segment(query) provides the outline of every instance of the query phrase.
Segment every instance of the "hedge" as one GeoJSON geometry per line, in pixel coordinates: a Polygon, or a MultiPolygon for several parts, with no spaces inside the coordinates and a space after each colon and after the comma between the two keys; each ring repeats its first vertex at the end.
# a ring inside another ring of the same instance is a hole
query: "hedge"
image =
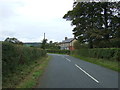
{"type": "Polygon", "coordinates": [[[82,49],[73,51],[72,54],[80,55],[82,56],[96,58],[100,59],[98,58],[104,59],[115,60],[120,61],[120,48],[96,48],[92,49],[82,49]]]}
{"type": "Polygon", "coordinates": [[[46,51],[45,51],[41,49],[36,48],[28,47],[23,46],[10,43],[4,42],[2,44],[2,70],[3,80],[4,82],[4,77],[5,77],[10,73],[16,72],[17,71],[18,73],[18,70],[19,72],[18,67],[23,67],[21,66],[27,65],[29,66],[33,61],[37,60],[37,59],[46,55],[46,51]]]}
{"type": "Polygon", "coordinates": [[[48,50],[50,49],[46,50],[48,53],[52,53],[63,54],[70,54],[70,50],[48,50]]]}

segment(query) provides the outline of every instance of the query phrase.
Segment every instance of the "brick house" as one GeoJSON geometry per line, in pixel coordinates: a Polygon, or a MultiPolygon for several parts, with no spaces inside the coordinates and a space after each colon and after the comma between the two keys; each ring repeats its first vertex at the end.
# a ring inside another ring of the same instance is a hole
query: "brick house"
{"type": "Polygon", "coordinates": [[[62,51],[63,50],[74,50],[74,49],[73,45],[76,40],[77,39],[72,38],[68,38],[66,36],[64,41],[63,39],[63,41],[59,43],[59,45],[62,51]]]}

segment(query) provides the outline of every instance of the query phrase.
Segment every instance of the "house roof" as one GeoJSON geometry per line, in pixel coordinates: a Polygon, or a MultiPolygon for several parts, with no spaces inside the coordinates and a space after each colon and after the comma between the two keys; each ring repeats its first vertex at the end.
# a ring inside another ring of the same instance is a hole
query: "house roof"
{"type": "Polygon", "coordinates": [[[74,40],[74,38],[68,38],[70,39],[63,40],[62,43],[68,43],[74,40]]]}

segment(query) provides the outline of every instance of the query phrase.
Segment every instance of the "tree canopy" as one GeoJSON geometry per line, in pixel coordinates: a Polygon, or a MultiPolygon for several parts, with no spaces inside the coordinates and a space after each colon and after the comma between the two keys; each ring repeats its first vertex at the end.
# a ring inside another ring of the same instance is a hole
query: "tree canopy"
{"type": "Polygon", "coordinates": [[[45,49],[46,48],[47,40],[48,39],[43,39],[41,46],[42,49],[45,49]]]}
{"type": "Polygon", "coordinates": [[[69,21],[73,21],[71,23],[71,25],[73,25],[76,27],[73,29],[73,33],[76,39],[77,39],[82,43],[88,42],[90,48],[97,47],[120,47],[120,25],[119,21],[120,15],[120,2],[87,2],[81,2],[76,5],[74,5],[73,10],[67,12],[63,17],[65,19],[69,21]]]}
{"type": "Polygon", "coordinates": [[[10,37],[7,38],[3,41],[8,42],[15,44],[23,45],[23,43],[16,38],[8,38],[10,37]]]}

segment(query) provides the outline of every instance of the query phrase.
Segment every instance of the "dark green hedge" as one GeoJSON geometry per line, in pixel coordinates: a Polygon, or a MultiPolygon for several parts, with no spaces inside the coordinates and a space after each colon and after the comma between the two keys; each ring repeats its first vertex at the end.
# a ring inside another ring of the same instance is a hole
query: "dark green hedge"
{"type": "Polygon", "coordinates": [[[93,49],[82,49],[73,51],[72,54],[74,54],[88,57],[96,58],[100,59],[98,58],[104,59],[115,60],[120,61],[120,48],[95,48],[93,49]]]}
{"type": "Polygon", "coordinates": [[[33,61],[37,60],[37,59],[46,55],[46,51],[45,51],[41,49],[36,48],[28,47],[23,46],[10,43],[4,42],[2,44],[2,74],[4,77],[8,75],[10,73],[12,73],[18,71],[18,67],[23,67],[21,66],[27,65],[29,66],[33,61]]]}
{"type": "Polygon", "coordinates": [[[53,53],[64,54],[70,54],[70,50],[45,50],[49,53],[53,53]]]}

